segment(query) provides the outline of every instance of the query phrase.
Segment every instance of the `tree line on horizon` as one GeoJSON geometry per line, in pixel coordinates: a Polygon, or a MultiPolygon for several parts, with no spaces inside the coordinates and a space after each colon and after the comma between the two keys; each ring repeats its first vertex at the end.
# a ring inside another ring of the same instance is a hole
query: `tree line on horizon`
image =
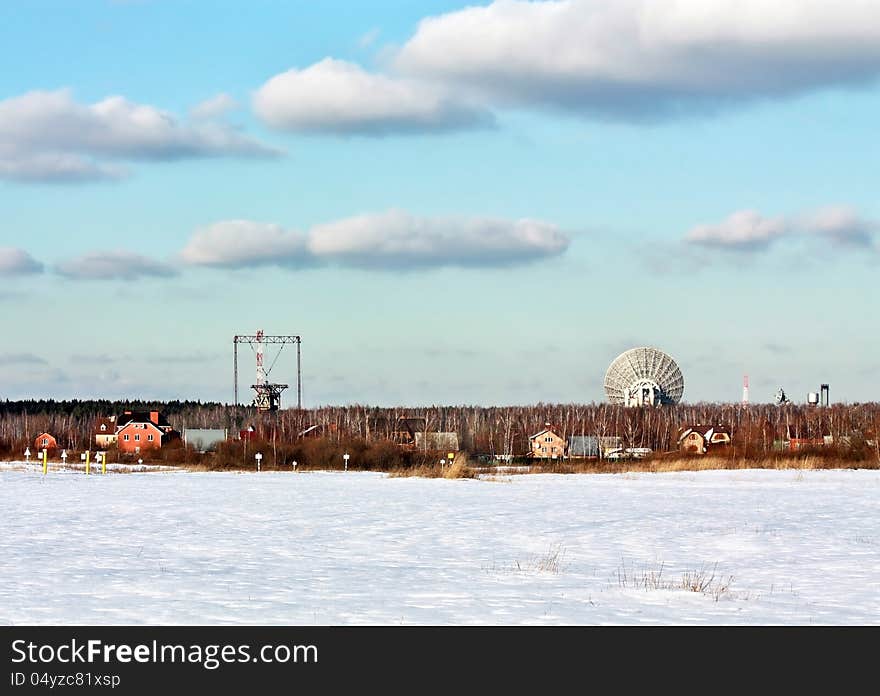
{"type": "Polygon", "coordinates": [[[181,432],[186,428],[228,428],[231,438],[251,425],[261,434],[271,433],[279,441],[292,442],[311,426],[319,426],[313,434],[331,440],[356,439],[372,442],[393,440],[401,418],[421,418],[428,432],[456,432],[461,449],[476,454],[523,454],[529,450],[528,438],[549,424],[563,437],[582,435],[621,438],[625,447],[648,447],[655,451],[674,450],[680,426],[717,423],[731,428],[735,447],[744,454],[772,452],[775,442],[785,438],[789,426],[805,438],[818,439],[831,435],[837,443],[843,437],[872,438],[880,431],[880,402],[824,406],[721,403],[699,403],[651,408],[628,408],[613,404],[538,404],[523,406],[472,406],[378,407],[364,405],[326,406],[308,409],[291,408],[259,414],[253,407],[195,401],[25,400],[0,402],[0,449],[8,454],[27,445],[43,431],[54,435],[61,446],[77,450],[89,448],[97,418],[125,412],[158,410],[181,432]]]}

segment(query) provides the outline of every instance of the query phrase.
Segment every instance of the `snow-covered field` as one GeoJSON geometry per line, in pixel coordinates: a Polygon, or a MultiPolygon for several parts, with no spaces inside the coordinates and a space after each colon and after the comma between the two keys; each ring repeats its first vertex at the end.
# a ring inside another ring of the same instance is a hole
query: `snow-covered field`
{"type": "Polygon", "coordinates": [[[51,473],[44,478],[33,464],[25,470],[0,470],[0,622],[7,624],[417,624],[421,625],[608,624],[880,624],[880,471],[710,471],[695,473],[592,475],[523,475],[491,480],[393,479],[377,473],[136,473],[86,476],[80,473],[51,473]]]}

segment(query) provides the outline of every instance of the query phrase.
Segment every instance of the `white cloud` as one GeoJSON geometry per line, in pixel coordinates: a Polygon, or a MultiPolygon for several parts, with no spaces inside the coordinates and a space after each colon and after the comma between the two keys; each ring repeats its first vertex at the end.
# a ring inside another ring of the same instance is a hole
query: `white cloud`
{"type": "Polygon", "coordinates": [[[720,223],[697,225],[685,235],[685,241],[716,248],[741,251],[754,251],[766,248],[774,241],[787,233],[790,227],[783,217],[767,218],[753,210],[743,210],[734,213],[720,223]]]}
{"type": "Polygon", "coordinates": [[[0,178],[22,180],[70,181],[120,177],[126,173],[114,160],[162,160],[222,156],[271,157],[279,153],[225,126],[212,123],[182,124],[172,115],[152,106],[133,103],[120,96],[113,96],[89,105],[76,103],[68,89],[53,91],[36,91],[0,101],[0,178]]]}
{"type": "Polygon", "coordinates": [[[685,235],[684,241],[718,249],[738,251],[757,251],[767,249],[777,240],[785,236],[792,240],[808,240],[823,239],[838,248],[847,247],[862,249],[875,249],[877,233],[880,229],[880,224],[862,217],[853,208],[845,206],[828,206],[814,211],[793,216],[769,218],[754,210],[744,210],[734,213],[720,223],[697,225],[685,235]]]}
{"type": "Polygon", "coordinates": [[[195,119],[200,120],[209,120],[219,117],[232,110],[238,109],[238,102],[228,94],[224,93],[220,93],[199,103],[190,110],[190,116],[195,119]]]}
{"type": "Polygon", "coordinates": [[[402,210],[391,210],[383,213],[361,215],[313,227],[309,235],[309,248],[318,257],[332,259],[344,265],[360,267],[402,269],[431,266],[488,267],[522,264],[561,254],[567,249],[570,240],[554,225],[541,221],[525,219],[513,221],[489,218],[419,217],[402,210]]]}
{"type": "Polygon", "coordinates": [[[398,72],[421,78],[440,80],[505,102],[559,107],[589,114],[637,120],[672,115],[753,98],[799,93],[813,89],[874,79],[880,74],[880,26],[876,0],[614,0],[567,0],[548,2],[497,0],[487,6],[471,7],[422,20],[413,36],[399,50],[393,64],[398,72]]]}
{"type": "Polygon", "coordinates": [[[179,256],[185,264],[233,268],[265,266],[298,267],[325,264],[381,270],[399,270],[447,266],[470,267],[500,267],[525,264],[562,254],[571,242],[554,224],[528,219],[512,221],[489,218],[419,217],[399,209],[381,213],[360,215],[312,227],[305,235],[295,231],[288,231],[277,225],[240,220],[220,222],[197,231],[179,256]]]}
{"type": "Polygon", "coordinates": [[[280,225],[243,220],[220,221],[196,231],[180,255],[182,262],[191,265],[237,268],[261,266],[302,266],[311,262],[304,235],[294,230],[284,230],[280,225]]]}
{"type": "Polygon", "coordinates": [[[814,233],[828,240],[834,244],[854,247],[869,248],[874,245],[876,233],[880,230],[878,223],[862,218],[853,208],[845,206],[829,206],[802,217],[801,225],[806,231],[814,233]]]}
{"type": "Polygon", "coordinates": [[[0,247],[0,277],[8,275],[22,275],[40,273],[43,271],[43,265],[22,249],[10,247],[0,247]]]}
{"type": "Polygon", "coordinates": [[[129,251],[115,250],[88,253],[57,264],[55,268],[57,273],[68,278],[80,280],[133,280],[145,277],[169,277],[177,275],[177,271],[170,265],[129,251]]]}
{"type": "Polygon", "coordinates": [[[303,69],[292,69],[271,78],[254,94],[253,103],[256,114],[272,127],[285,130],[348,134],[375,135],[440,131],[490,125],[493,117],[486,111],[469,105],[454,97],[447,91],[422,81],[396,78],[367,72],[355,64],[329,58],[303,69]]]}

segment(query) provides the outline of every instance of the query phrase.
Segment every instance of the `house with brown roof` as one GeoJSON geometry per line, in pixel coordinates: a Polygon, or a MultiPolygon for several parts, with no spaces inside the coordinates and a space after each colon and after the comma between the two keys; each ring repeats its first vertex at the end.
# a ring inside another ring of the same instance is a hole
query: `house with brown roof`
{"type": "Polygon", "coordinates": [[[408,445],[415,445],[417,433],[422,433],[426,432],[427,423],[425,418],[419,417],[399,417],[395,429],[392,435],[394,441],[399,444],[408,445]]]}
{"type": "Polygon", "coordinates": [[[93,433],[95,444],[98,449],[106,449],[117,442],[117,430],[116,415],[107,417],[100,418],[96,421],[93,433]]]}
{"type": "Polygon", "coordinates": [[[680,451],[688,453],[705,454],[713,447],[729,445],[733,442],[730,426],[722,424],[697,424],[695,425],[684,425],[679,428],[677,434],[677,444],[680,451]]]}
{"type": "Polygon", "coordinates": [[[528,438],[529,442],[529,456],[536,458],[553,459],[561,459],[565,456],[566,450],[566,444],[565,440],[550,423],[545,423],[545,427],[541,430],[528,438]]]}

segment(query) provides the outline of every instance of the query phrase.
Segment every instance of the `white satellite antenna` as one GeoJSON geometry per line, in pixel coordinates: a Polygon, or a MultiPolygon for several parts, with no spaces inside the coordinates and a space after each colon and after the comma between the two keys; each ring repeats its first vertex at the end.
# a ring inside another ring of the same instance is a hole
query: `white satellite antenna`
{"type": "Polygon", "coordinates": [[[667,404],[676,404],[680,401],[684,391],[684,381],[683,376],[676,362],[665,352],[653,347],[640,347],[625,351],[612,362],[605,375],[604,388],[610,402],[630,406],[643,406],[667,404]]]}

